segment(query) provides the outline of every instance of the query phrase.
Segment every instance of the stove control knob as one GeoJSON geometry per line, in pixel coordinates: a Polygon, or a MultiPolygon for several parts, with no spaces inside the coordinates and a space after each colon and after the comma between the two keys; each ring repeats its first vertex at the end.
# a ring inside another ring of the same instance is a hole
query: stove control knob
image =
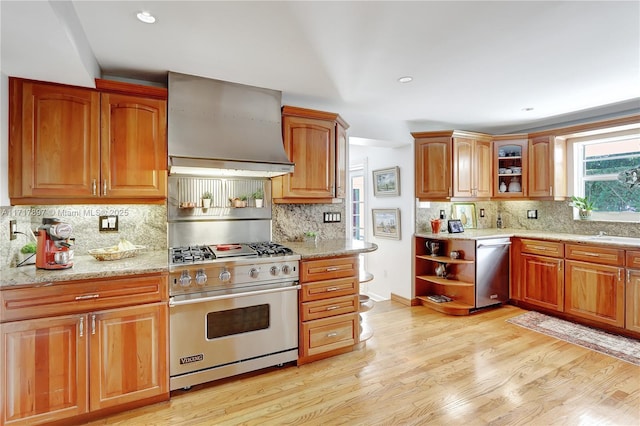
{"type": "Polygon", "coordinates": [[[282,266],[282,272],[287,275],[291,273],[291,266],[286,264],[282,266]]]}
{"type": "Polygon", "coordinates": [[[251,268],[251,270],[249,272],[249,276],[252,278],[257,278],[259,274],[259,270],[256,268],[251,268]]]}
{"type": "Polygon", "coordinates": [[[225,282],[230,281],[231,277],[231,275],[230,271],[226,270],[224,270],[220,273],[219,278],[219,280],[223,282],[225,282]]]}
{"type": "Polygon", "coordinates": [[[179,279],[180,286],[185,287],[189,287],[192,279],[188,271],[182,271],[181,275],[179,279]]]}
{"type": "Polygon", "coordinates": [[[271,275],[276,276],[280,273],[280,267],[276,266],[272,266],[270,269],[270,271],[271,275]]]}
{"type": "Polygon", "coordinates": [[[202,286],[207,282],[207,278],[208,278],[204,270],[200,269],[202,270],[198,270],[196,274],[195,279],[197,285],[202,286]]]}

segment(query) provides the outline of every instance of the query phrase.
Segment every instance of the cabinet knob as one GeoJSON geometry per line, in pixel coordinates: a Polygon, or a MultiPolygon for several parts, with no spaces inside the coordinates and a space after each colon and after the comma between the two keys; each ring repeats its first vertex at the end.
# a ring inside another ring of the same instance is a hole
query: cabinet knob
{"type": "Polygon", "coordinates": [[[79,337],[83,337],[84,335],[84,318],[83,316],[79,318],[79,337]]]}
{"type": "Polygon", "coordinates": [[[97,195],[97,184],[96,179],[93,179],[92,182],[92,195],[95,196],[97,195]]]}
{"type": "Polygon", "coordinates": [[[103,196],[106,196],[107,194],[107,182],[106,178],[103,182],[103,196]]]}

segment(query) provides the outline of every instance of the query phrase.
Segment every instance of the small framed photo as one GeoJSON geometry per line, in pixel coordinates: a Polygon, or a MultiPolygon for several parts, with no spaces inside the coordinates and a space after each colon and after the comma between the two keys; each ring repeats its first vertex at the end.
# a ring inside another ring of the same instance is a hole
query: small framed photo
{"type": "Polygon", "coordinates": [[[448,220],[448,232],[451,233],[460,233],[464,232],[464,228],[462,223],[460,219],[455,219],[453,220],[448,220]]]}
{"type": "Polygon", "coordinates": [[[400,209],[372,209],[373,221],[373,235],[377,237],[400,240],[400,209]]]}
{"type": "Polygon", "coordinates": [[[400,186],[399,167],[391,167],[391,168],[375,170],[373,172],[374,192],[374,196],[378,197],[385,196],[400,196],[400,186]]]}

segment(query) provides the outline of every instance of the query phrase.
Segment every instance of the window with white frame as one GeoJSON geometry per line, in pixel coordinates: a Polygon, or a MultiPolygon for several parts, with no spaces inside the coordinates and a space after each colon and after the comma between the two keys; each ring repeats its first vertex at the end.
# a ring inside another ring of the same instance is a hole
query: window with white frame
{"type": "Polygon", "coordinates": [[[592,219],[607,221],[640,221],[640,163],[640,133],[637,128],[628,130],[612,132],[589,136],[570,138],[566,142],[573,144],[574,170],[574,195],[586,197],[594,203],[592,219]]]}

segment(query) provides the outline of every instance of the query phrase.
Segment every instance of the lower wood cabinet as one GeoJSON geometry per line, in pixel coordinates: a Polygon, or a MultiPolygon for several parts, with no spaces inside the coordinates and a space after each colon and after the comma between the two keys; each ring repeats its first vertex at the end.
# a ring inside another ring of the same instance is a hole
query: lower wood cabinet
{"type": "Polygon", "coordinates": [[[354,346],[359,343],[360,326],[358,313],[359,307],[359,272],[357,256],[344,256],[324,259],[301,260],[300,321],[299,357],[298,361],[299,365],[353,350],[354,346]]]}
{"type": "Polygon", "coordinates": [[[118,309],[89,314],[88,319],[91,332],[89,348],[90,359],[89,363],[90,381],[90,410],[93,411],[159,395],[167,391],[167,335],[164,331],[168,329],[168,307],[165,302],[118,309]]]}
{"type": "MultiPolygon", "coordinates": [[[[61,283],[39,288],[7,290],[0,293],[3,308],[11,307],[11,315],[22,318],[30,314],[36,316],[41,312],[31,307],[40,291],[51,292],[51,288],[58,288],[60,299],[69,298],[62,293],[77,284],[78,290],[92,288],[92,294],[75,293],[76,305],[73,310],[85,310],[68,315],[62,314],[0,323],[0,382],[2,386],[0,410],[0,425],[32,425],[67,419],[122,405],[130,408],[136,401],[169,399],[167,360],[168,340],[168,306],[166,302],[166,276],[151,277],[109,280],[80,284],[61,283]],[[141,299],[149,299],[154,292],[158,301],[136,305],[136,296],[119,303],[130,305],[94,311],[89,311],[88,307],[113,304],[115,299],[107,300],[118,284],[127,281],[133,288],[150,290],[141,299]],[[21,310],[16,307],[22,304],[29,307],[21,310]],[[103,294],[107,299],[96,301],[103,294]]],[[[50,300],[45,297],[40,300],[44,307],[55,311],[55,306],[44,306],[50,300]]]]}
{"type": "Polygon", "coordinates": [[[619,327],[624,327],[625,315],[624,282],[624,268],[577,261],[566,260],[566,269],[565,312],[580,317],[589,319],[619,327]]]}
{"type": "Polygon", "coordinates": [[[640,332],[640,270],[634,269],[627,269],[626,284],[626,309],[625,328],[632,331],[640,332]]]}
{"type": "Polygon", "coordinates": [[[563,268],[564,260],[556,258],[549,257],[530,254],[522,254],[521,259],[521,294],[522,300],[531,304],[558,311],[563,311],[564,307],[564,273],[563,268]]]}
{"type": "Polygon", "coordinates": [[[5,323],[0,325],[0,337],[3,343],[0,359],[2,367],[0,374],[2,381],[2,416],[0,424],[25,425],[38,424],[77,416],[88,412],[88,371],[87,367],[88,343],[86,332],[86,316],[73,315],[5,323]]]}

